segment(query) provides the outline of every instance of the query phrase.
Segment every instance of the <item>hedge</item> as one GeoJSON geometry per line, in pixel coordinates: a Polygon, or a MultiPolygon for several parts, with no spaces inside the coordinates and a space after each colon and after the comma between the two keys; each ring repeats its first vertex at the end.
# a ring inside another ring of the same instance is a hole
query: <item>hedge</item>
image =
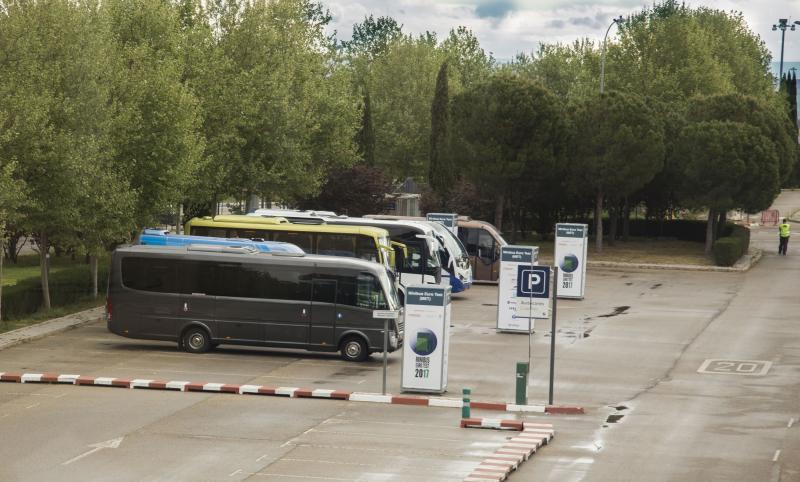
{"type": "Polygon", "coordinates": [[[713,245],[713,253],[715,264],[718,266],[733,266],[736,262],[744,253],[744,242],[742,236],[731,236],[718,239],[713,245]]]}
{"type": "MultiPolygon", "coordinates": [[[[51,272],[49,279],[51,306],[56,307],[74,303],[90,295],[92,287],[90,265],[78,265],[73,267],[51,272]]],[[[18,281],[15,285],[2,287],[2,320],[20,319],[37,311],[42,307],[42,296],[41,281],[39,277],[33,277],[18,281]]],[[[105,291],[108,274],[108,264],[101,261],[98,267],[98,290],[101,294],[105,291]]]]}

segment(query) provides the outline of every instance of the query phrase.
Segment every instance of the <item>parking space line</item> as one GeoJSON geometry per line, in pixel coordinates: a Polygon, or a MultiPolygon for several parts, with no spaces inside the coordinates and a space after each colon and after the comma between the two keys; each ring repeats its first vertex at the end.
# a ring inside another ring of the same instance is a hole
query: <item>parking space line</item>
{"type": "Polygon", "coordinates": [[[772,461],[775,462],[777,461],[781,453],[781,451],[779,448],[775,453],[773,458],[772,461]]]}
{"type": "Polygon", "coordinates": [[[793,425],[795,421],[795,419],[791,417],[787,425],[787,428],[791,428],[793,425]]]}
{"type": "Polygon", "coordinates": [[[229,474],[229,477],[232,477],[239,474],[239,473],[243,472],[243,468],[242,470],[241,468],[229,474]]]}

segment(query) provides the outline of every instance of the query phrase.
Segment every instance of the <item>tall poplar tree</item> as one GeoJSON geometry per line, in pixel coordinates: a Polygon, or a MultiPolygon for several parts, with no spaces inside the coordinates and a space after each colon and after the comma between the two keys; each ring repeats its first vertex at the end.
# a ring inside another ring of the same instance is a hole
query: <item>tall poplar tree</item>
{"type": "Polygon", "coordinates": [[[456,176],[451,161],[449,149],[449,117],[448,64],[446,60],[441,66],[437,76],[435,92],[431,109],[431,125],[429,170],[428,175],[429,183],[432,188],[441,199],[447,199],[447,195],[453,184],[456,176]]]}

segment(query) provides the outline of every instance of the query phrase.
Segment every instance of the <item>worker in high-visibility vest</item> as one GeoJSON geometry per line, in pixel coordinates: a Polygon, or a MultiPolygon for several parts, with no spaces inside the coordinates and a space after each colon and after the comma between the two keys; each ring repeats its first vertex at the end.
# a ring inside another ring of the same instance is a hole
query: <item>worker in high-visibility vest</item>
{"type": "Polygon", "coordinates": [[[779,254],[786,255],[789,240],[790,236],[790,226],[786,218],[784,218],[782,223],[779,226],[779,254]]]}

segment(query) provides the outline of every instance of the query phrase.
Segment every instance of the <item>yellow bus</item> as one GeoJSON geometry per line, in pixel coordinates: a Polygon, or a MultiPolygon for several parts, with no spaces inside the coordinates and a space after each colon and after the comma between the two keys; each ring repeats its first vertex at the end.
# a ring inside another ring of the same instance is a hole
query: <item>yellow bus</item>
{"type": "Polygon", "coordinates": [[[395,266],[395,249],[405,251],[402,244],[390,241],[388,230],[380,228],[361,226],[313,224],[294,224],[281,217],[268,218],[242,215],[221,215],[212,217],[193,218],[185,224],[185,233],[189,235],[231,238],[245,238],[255,240],[288,242],[296,245],[307,253],[312,254],[353,257],[381,263],[392,271],[395,266]]]}

